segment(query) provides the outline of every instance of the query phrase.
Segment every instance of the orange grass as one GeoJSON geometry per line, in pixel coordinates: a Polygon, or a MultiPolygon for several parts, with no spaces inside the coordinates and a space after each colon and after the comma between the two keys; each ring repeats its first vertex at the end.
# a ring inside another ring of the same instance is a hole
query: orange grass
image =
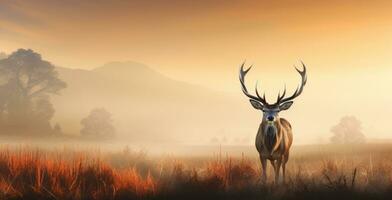
{"type": "Polygon", "coordinates": [[[389,151],[377,151],[360,155],[358,151],[348,152],[333,155],[320,153],[312,155],[305,153],[294,155],[289,162],[287,184],[272,184],[273,174],[269,169],[269,184],[263,185],[259,182],[260,172],[260,166],[257,158],[251,159],[245,157],[205,158],[200,166],[196,167],[176,158],[159,159],[149,158],[145,154],[126,151],[118,153],[102,153],[98,151],[48,150],[42,150],[30,148],[20,148],[14,149],[2,148],[0,152],[0,199],[131,199],[251,199],[300,199],[311,198],[324,199],[331,198],[382,199],[392,196],[392,159],[389,151]]]}

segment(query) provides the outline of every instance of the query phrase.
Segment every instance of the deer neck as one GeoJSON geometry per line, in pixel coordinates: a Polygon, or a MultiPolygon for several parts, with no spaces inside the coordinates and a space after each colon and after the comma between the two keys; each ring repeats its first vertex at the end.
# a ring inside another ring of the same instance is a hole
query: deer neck
{"type": "Polygon", "coordinates": [[[271,122],[269,122],[265,120],[262,122],[263,130],[263,140],[262,140],[264,145],[270,154],[272,155],[278,148],[282,139],[280,129],[280,122],[279,118],[275,120],[277,121],[271,122]]]}

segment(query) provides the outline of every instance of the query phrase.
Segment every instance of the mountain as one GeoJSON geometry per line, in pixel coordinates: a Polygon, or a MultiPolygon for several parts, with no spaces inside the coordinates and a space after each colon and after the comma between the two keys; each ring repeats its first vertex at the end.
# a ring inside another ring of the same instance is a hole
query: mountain
{"type": "MultiPolygon", "coordinates": [[[[73,134],[79,134],[81,119],[87,116],[91,109],[98,107],[103,107],[113,114],[113,118],[120,138],[125,138],[130,141],[153,142],[205,142],[218,135],[228,135],[242,131],[238,124],[242,115],[250,107],[241,99],[236,99],[226,94],[199,86],[171,79],[141,63],[131,62],[112,62],[92,70],[86,70],[63,68],[57,69],[62,79],[67,82],[68,87],[62,91],[60,95],[52,98],[56,113],[53,123],[58,122],[66,133],[73,134]]],[[[254,128],[254,123],[249,122],[249,127],[254,128]]]]}

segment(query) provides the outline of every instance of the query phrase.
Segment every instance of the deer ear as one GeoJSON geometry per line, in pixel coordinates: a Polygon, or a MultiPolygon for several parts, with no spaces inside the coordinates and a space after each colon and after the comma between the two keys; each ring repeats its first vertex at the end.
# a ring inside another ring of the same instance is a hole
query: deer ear
{"type": "Polygon", "coordinates": [[[263,109],[263,105],[259,102],[255,100],[251,99],[250,98],[250,102],[252,106],[256,109],[261,110],[263,109]]]}
{"type": "Polygon", "coordinates": [[[282,112],[282,110],[286,110],[290,108],[293,103],[293,101],[287,101],[289,102],[285,102],[279,106],[279,108],[282,112]]]}

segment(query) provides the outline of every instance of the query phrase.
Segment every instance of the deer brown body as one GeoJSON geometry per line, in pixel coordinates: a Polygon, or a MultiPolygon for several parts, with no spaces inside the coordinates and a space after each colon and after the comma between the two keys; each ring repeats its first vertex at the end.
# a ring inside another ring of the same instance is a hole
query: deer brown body
{"type": "Polygon", "coordinates": [[[285,174],[286,164],[289,158],[289,151],[293,141],[292,129],[290,124],[287,120],[283,118],[279,118],[277,121],[270,124],[266,121],[262,121],[257,132],[255,145],[260,157],[261,162],[263,170],[263,176],[262,174],[263,181],[266,181],[266,174],[267,160],[269,160],[274,168],[275,176],[275,181],[279,180],[280,167],[282,167],[283,175],[283,181],[285,181],[285,174]],[[274,126],[276,129],[276,138],[269,138],[267,133],[265,134],[271,126],[274,126]]]}
{"type": "Polygon", "coordinates": [[[247,70],[243,70],[244,64],[241,65],[239,77],[243,93],[250,98],[250,102],[255,109],[261,110],[263,114],[262,120],[257,133],[255,145],[259,155],[262,167],[262,181],[266,183],[267,176],[266,172],[267,164],[267,160],[269,160],[274,168],[275,176],[275,182],[278,182],[279,178],[280,168],[282,168],[283,174],[283,182],[285,181],[286,169],[286,164],[289,158],[289,153],[293,140],[292,128],[289,122],[285,119],[279,117],[279,112],[290,108],[293,103],[293,100],[301,94],[306,83],[307,79],[305,66],[302,62],[303,66],[303,71],[296,69],[301,76],[301,86],[290,96],[285,98],[286,92],[286,88],[281,96],[279,93],[276,103],[270,105],[265,98],[265,94],[260,96],[256,86],[256,96],[249,93],[245,85],[245,77],[251,66],[247,70]]]}

